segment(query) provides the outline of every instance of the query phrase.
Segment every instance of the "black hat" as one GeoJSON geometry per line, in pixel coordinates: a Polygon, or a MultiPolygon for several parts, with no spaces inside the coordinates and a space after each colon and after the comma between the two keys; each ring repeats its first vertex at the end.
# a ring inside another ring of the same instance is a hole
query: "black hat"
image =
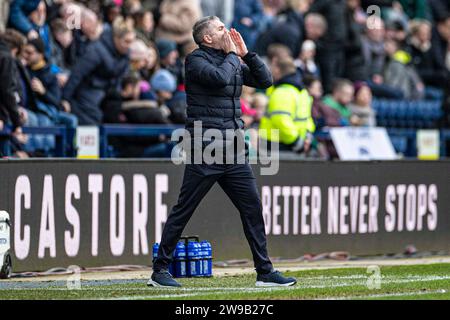
{"type": "Polygon", "coordinates": [[[31,45],[40,53],[44,55],[45,55],[45,45],[44,41],[40,38],[34,38],[36,39],[29,40],[27,44],[30,45],[31,45]]]}

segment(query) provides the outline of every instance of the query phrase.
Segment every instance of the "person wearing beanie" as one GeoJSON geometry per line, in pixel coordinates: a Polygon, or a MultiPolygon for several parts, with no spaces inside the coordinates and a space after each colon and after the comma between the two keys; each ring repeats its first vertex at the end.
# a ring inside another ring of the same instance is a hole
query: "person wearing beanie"
{"type": "Polygon", "coordinates": [[[174,41],[166,39],[159,39],[156,43],[157,48],[159,53],[161,67],[171,72],[175,77],[177,81],[177,84],[184,84],[184,74],[183,72],[184,66],[182,62],[179,58],[179,53],[177,49],[177,45],[174,41]]]}
{"type": "Polygon", "coordinates": [[[162,69],[157,71],[153,77],[152,77],[150,82],[152,90],[156,93],[158,100],[159,104],[163,104],[172,98],[173,94],[176,90],[177,83],[175,77],[167,70],[162,69]]]}

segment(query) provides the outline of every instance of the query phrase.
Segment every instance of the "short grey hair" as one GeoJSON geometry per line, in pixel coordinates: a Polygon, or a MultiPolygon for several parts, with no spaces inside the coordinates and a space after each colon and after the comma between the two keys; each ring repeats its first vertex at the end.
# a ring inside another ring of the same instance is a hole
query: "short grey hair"
{"type": "Polygon", "coordinates": [[[220,19],[216,16],[208,16],[201,19],[196,22],[193,28],[193,37],[196,44],[199,45],[203,42],[203,38],[208,31],[210,27],[210,22],[214,20],[218,20],[220,19]]]}

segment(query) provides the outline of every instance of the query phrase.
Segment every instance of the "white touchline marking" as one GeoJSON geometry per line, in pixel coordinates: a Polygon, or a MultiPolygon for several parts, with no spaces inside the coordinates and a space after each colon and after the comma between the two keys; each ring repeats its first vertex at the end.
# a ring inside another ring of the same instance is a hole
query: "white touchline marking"
{"type": "Polygon", "coordinates": [[[367,295],[354,296],[344,297],[330,297],[323,299],[318,299],[321,300],[346,300],[357,299],[378,298],[386,297],[405,296],[423,295],[432,294],[443,294],[448,292],[444,289],[439,289],[441,290],[427,291],[422,291],[398,293],[375,294],[367,295]]]}
{"type": "MultiPolygon", "coordinates": [[[[278,290],[293,290],[310,289],[333,288],[353,286],[366,286],[366,281],[355,281],[336,283],[341,278],[349,279],[350,278],[345,276],[340,278],[327,279],[326,277],[316,279],[326,282],[331,280],[332,283],[316,285],[301,283],[306,278],[299,278],[300,283],[296,286],[290,287],[260,288],[228,287],[194,288],[181,288],[159,289],[142,287],[144,288],[115,288],[93,287],[83,287],[79,290],[74,291],[117,291],[143,291],[148,292],[152,290],[170,290],[186,292],[198,292],[196,293],[176,293],[169,295],[157,295],[141,296],[145,299],[150,298],[159,299],[156,297],[166,298],[184,297],[202,295],[220,294],[222,292],[230,292],[237,291],[245,293],[254,293],[278,290]]],[[[446,280],[450,279],[450,276],[428,276],[424,277],[418,276],[412,276],[401,278],[391,277],[382,277],[381,281],[386,284],[393,283],[405,283],[422,282],[442,280],[446,280]]],[[[63,287],[56,288],[52,287],[48,288],[41,287],[39,288],[9,288],[6,290],[27,291],[46,290],[53,291],[72,291],[63,287]]],[[[136,298],[136,299],[140,296],[129,296],[131,299],[136,298]]],[[[365,276],[364,280],[368,278],[365,276]]]]}

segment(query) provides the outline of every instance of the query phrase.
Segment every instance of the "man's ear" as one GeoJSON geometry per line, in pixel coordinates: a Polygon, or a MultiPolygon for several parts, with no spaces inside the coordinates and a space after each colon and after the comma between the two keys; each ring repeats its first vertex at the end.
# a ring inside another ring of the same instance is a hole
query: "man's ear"
{"type": "Polygon", "coordinates": [[[205,42],[208,44],[211,44],[212,43],[212,39],[210,35],[204,35],[203,40],[205,42]]]}

